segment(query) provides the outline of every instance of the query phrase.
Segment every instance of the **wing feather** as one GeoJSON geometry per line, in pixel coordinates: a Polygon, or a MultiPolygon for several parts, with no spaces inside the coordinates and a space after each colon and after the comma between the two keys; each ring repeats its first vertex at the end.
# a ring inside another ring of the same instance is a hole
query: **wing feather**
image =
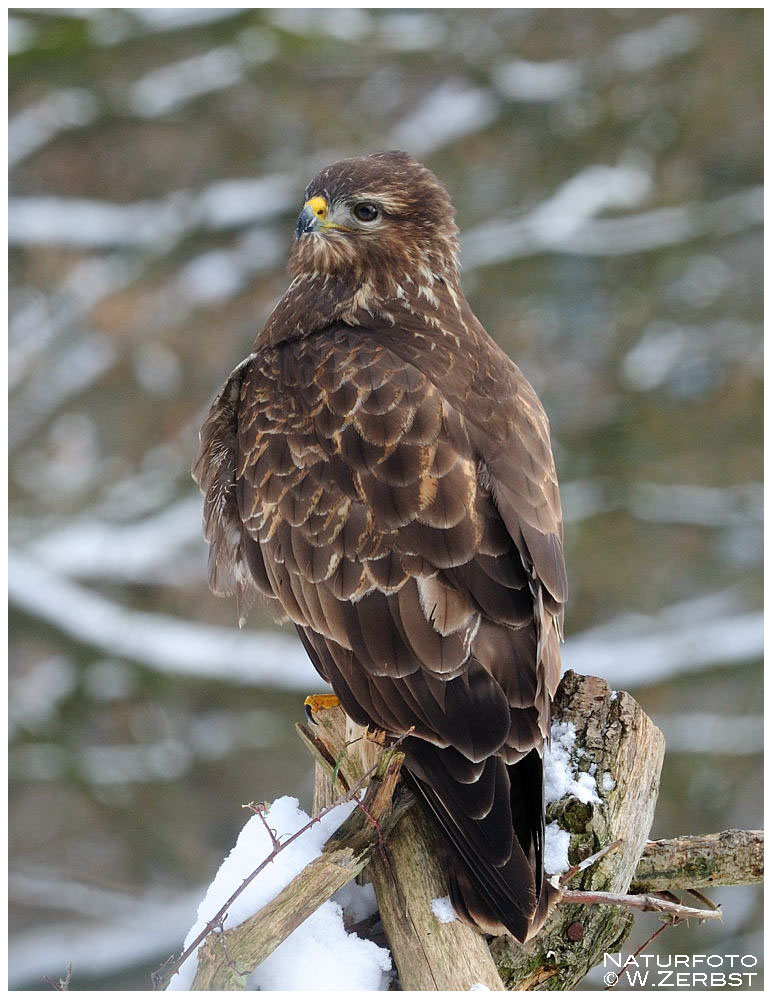
{"type": "Polygon", "coordinates": [[[416,786],[463,862],[452,875],[454,900],[460,911],[487,929],[505,926],[524,940],[547,896],[542,880],[543,823],[541,753],[549,722],[549,703],[559,676],[560,625],[566,592],[560,508],[546,418],[527,380],[486,335],[456,292],[438,289],[438,313],[451,318],[428,332],[417,313],[403,313],[399,326],[368,317],[359,327],[333,325],[316,337],[273,339],[234,372],[209,414],[194,472],[205,493],[205,531],[210,544],[210,578],[215,589],[260,593],[292,619],[317,670],[332,685],[352,719],[399,735],[409,731],[407,765],[416,786]]]}

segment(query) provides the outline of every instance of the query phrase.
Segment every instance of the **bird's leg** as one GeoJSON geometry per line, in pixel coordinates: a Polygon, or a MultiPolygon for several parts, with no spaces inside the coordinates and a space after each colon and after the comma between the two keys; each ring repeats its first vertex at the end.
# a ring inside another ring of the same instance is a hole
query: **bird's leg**
{"type": "Polygon", "coordinates": [[[304,706],[308,717],[311,722],[315,721],[313,715],[320,710],[328,710],[339,706],[340,702],[337,696],[333,694],[313,694],[306,697],[304,701],[304,706]]]}

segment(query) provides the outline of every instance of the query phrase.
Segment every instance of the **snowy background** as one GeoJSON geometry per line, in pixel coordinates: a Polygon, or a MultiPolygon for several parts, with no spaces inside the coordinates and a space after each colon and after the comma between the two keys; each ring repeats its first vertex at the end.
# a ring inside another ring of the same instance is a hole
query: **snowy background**
{"type": "MultiPolygon", "coordinates": [[[[312,768],[293,732],[305,694],[321,688],[297,641],[256,612],[238,633],[234,606],[207,593],[199,500],[188,471],[204,409],[286,286],[284,265],[305,182],[336,157],[382,148],[406,147],[433,168],[449,187],[463,230],[464,289],[482,321],[533,381],[550,414],[564,501],[571,594],[564,662],[633,692],[669,740],[654,836],[761,826],[761,472],[762,24],[759,10],[437,10],[177,8],[19,8],[10,12],[10,345],[11,987],[35,988],[73,961],[75,989],[146,989],[150,972],[181,945],[207,887],[244,825],[243,802],[291,796],[310,807],[312,768]]],[[[725,907],[724,925],[669,931],[655,942],[662,950],[760,954],[761,892],[753,887],[713,892],[725,907]]]]}

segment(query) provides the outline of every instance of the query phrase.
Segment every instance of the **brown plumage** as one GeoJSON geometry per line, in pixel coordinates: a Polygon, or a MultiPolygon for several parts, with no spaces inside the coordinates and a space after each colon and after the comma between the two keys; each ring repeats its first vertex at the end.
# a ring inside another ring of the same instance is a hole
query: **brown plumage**
{"type": "Polygon", "coordinates": [[[236,593],[242,619],[256,594],[266,599],[277,616],[292,620],[316,669],[330,683],[352,721],[398,736],[414,729],[404,743],[408,774],[445,834],[452,899],[461,916],[487,933],[508,930],[523,941],[542,924],[554,892],[542,873],[544,831],[542,753],[549,732],[550,702],[560,675],[559,644],[566,587],[559,497],[546,417],[530,384],[477,321],[461,291],[457,260],[457,232],[448,195],[434,175],[403,152],[389,152],[341,161],[322,171],[308,186],[290,259],[291,285],[258,336],[253,353],[232,373],[206,419],[193,472],[205,495],[205,532],[210,545],[210,583],[218,593],[236,593]]]}

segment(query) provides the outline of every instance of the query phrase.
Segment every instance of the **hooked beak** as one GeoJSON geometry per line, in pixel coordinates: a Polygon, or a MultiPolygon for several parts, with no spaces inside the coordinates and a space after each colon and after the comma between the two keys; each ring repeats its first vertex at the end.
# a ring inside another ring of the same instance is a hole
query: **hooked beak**
{"type": "Polygon", "coordinates": [[[298,218],[296,226],[296,238],[300,238],[303,234],[317,231],[325,225],[328,209],[326,200],[322,196],[317,196],[310,199],[306,202],[298,218]]]}

